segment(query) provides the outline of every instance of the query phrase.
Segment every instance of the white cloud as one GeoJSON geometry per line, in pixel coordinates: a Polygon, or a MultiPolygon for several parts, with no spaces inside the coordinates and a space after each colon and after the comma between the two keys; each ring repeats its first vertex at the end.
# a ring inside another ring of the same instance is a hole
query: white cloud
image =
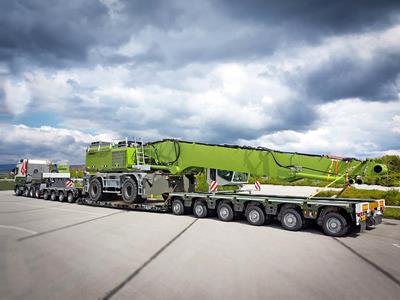
{"type": "Polygon", "coordinates": [[[3,88],[5,95],[5,101],[6,111],[13,115],[17,115],[22,114],[26,110],[27,106],[31,101],[31,94],[29,89],[25,81],[19,81],[5,80],[3,88]]]}
{"type": "Polygon", "coordinates": [[[392,153],[400,154],[398,138],[393,132],[397,133],[397,126],[400,120],[398,115],[400,112],[400,101],[395,101],[386,103],[374,102],[364,102],[358,99],[346,99],[322,105],[318,108],[319,116],[319,121],[315,125],[315,129],[311,129],[304,132],[291,131],[281,131],[264,135],[259,138],[252,140],[240,140],[240,144],[245,144],[265,146],[279,150],[321,154],[333,154],[345,156],[375,157],[381,155],[392,153]],[[393,145],[394,149],[386,149],[384,148],[393,145]]]}
{"type": "Polygon", "coordinates": [[[85,149],[91,142],[100,140],[105,141],[111,141],[113,137],[106,133],[99,135],[92,135],[84,133],[78,130],[71,130],[47,126],[43,126],[35,128],[29,127],[25,125],[2,125],[0,128],[0,140],[2,141],[0,145],[0,161],[5,162],[9,162],[16,161],[21,158],[48,159],[56,161],[59,160],[68,160],[72,163],[80,163],[84,162],[85,149]]]}

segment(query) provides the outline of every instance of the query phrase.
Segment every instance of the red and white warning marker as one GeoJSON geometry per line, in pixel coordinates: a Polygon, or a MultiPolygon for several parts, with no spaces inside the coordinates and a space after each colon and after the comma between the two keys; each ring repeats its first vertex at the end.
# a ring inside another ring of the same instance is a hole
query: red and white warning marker
{"type": "Polygon", "coordinates": [[[210,192],[214,192],[217,191],[218,187],[218,183],[215,181],[211,181],[209,186],[210,192]]]}
{"type": "Polygon", "coordinates": [[[261,185],[259,181],[257,180],[256,180],[254,185],[256,190],[259,191],[261,190],[261,185]]]}
{"type": "Polygon", "coordinates": [[[67,180],[66,182],[66,186],[67,188],[71,188],[75,185],[74,184],[72,180],[67,180]]]}

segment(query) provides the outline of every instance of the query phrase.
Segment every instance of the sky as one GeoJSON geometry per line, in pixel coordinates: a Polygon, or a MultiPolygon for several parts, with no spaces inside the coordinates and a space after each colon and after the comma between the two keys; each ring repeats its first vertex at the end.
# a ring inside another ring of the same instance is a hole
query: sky
{"type": "Polygon", "coordinates": [[[290,1],[222,1],[156,0],[136,1],[114,0],[1,0],[0,5],[0,163],[13,163],[22,158],[41,158],[83,163],[86,146],[92,141],[139,137],[149,141],[166,138],[176,138],[193,141],[260,146],[286,151],[359,157],[375,157],[386,154],[400,154],[400,1],[322,1],[318,0],[290,1]]]}

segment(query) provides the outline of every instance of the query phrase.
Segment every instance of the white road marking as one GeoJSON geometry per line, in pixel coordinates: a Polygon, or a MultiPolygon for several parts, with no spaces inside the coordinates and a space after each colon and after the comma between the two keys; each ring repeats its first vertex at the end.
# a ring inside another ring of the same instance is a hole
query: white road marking
{"type": "MultiPolygon", "coordinates": [[[[64,203],[64,205],[60,205],[60,202],[54,202],[55,205],[51,205],[47,206],[33,204],[23,203],[11,202],[13,203],[12,204],[26,206],[30,207],[45,208],[57,210],[72,212],[89,214],[90,215],[101,216],[105,215],[101,213],[90,212],[86,211],[69,209],[65,208],[61,208],[58,206],[66,206],[70,205],[68,203],[64,203]]],[[[7,203],[10,204],[11,204],[11,203],[7,203]]]]}
{"type": "Polygon", "coordinates": [[[25,232],[33,234],[37,234],[38,232],[23,228],[15,226],[4,225],[0,225],[0,228],[11,229],[12,229],[25,232]]]}
{"type": "Polygon", "coordinates": [[[400,245],[398,244],[391,244],[394,246],[398,248],[400,248],[400,245]]]}

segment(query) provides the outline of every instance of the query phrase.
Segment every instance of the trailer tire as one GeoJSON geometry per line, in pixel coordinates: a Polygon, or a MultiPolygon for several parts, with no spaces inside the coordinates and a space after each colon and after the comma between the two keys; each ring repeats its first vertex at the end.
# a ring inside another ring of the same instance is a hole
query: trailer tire
{"type": "Polygon", "coordinates": [[[34,198],[35,194],[34,189],[32,186],[29,190],[29,197],[34,198]]]}
{"type": "Polygon", "coordinates": [[[50,194],[48,190],[44,190],[43,194],[43,198],[44,200],[48,200],[50,196],[50,194]]]}
{"type": "Polygon", "coordinates": [[[202,200],[196,200],[193,206],[193,213],[195,217],[200,218],[204,218],[208,215],[208,211],[207,206],[202,200]]]}
{"type": "Polygon", "coordinates": [[[349,228],[348,222],[347,221],[345,217],[344,217],[340,214],[336,212],[332,212],[327,214],[323,217],[322,223],[322,227],[325,234],[329,236],[340,237],[344,235],[348,232],[349,228]]]}
{"type": "Polygon", "coordinates": [[[29,189],[30,188],[26,187],[24,189],[23,195],[24,197],[28,197],[29,195],[29,189]]]}
{"type": "Polygon", "coordinates": [[[41,189],[37,188],[35,190],[35,198],[40,199],[41,193],[40,194],[40,190],[41,189]]]}
{"type": "Polygon", "coordinates": [[[67,195],[67,201],[70,203],[74,203],[75,201],[74,197],[72,192],[68,192],[67,195]]]}
{"type": "Polygon", "coordinates": [[[99,179],[97,178],[95,178],[91,180],[89,184],[89,196],[91,200],[96,201],[101,201],[103,198],[102,185],[99,179]]]}
{"type": "Polygon", "coordinates": [[[247,207],[245,215],[246,215],[246,218],[249,224],[256,226],[260,226],[264,224],[265,222],[265,214],[263,210],[258,206],[254,205],[251,205],[247,207]]]}
{"type": "Polygon", "coordinates": [[[138,202],[138,193],[136,181],[131,178],[126,178],[123,183],[121,188],[121,192],[123,201],[129,204],[136,202],[138,202]]]}
{"type": "Polygon", "coordinates": [[[55,201],[57,200],[57,195],[55,191],[53,191],[55,190],[51,191],[50,198],[50,200],[55,201]]]}
{"type": "Polygon", "coordinates": [[[221,202],[218,206],[217,211],[218,218],[222,221],[227,222],[232,221],[234,218],[234,212],[231,205],[225,202],[221,202]]]}
{"type": "Polygon", "coordinates": [[[22,195],[22,191],[20,190],[19,186],[15,186],[15,190],[14,188],[15,194],[17,196],[21,196],[22,195]]]}
{"type": "Polygon", "coordinates": [[[65,200],[65,196],[64,192],[60,191],[58,196],[58,200],[61,202],[64,202],[65,200]]]}
{"type": "Polygon", "coordinates": [[[281,214],[281,226],[287,230],[293,231],[297,231],[300,230],[303,226],[303,219],[299,212],[296,210],[292,208],[287,208],[289,209],[284,209],[281,214]]]}
{"type": "Polygon", "coordinates": [[[183,202],[179,199],[174,199],[172,202],[172,210],[173,214],[178,215],[183,215],[185,211],[185,208],[183,202]]]}

